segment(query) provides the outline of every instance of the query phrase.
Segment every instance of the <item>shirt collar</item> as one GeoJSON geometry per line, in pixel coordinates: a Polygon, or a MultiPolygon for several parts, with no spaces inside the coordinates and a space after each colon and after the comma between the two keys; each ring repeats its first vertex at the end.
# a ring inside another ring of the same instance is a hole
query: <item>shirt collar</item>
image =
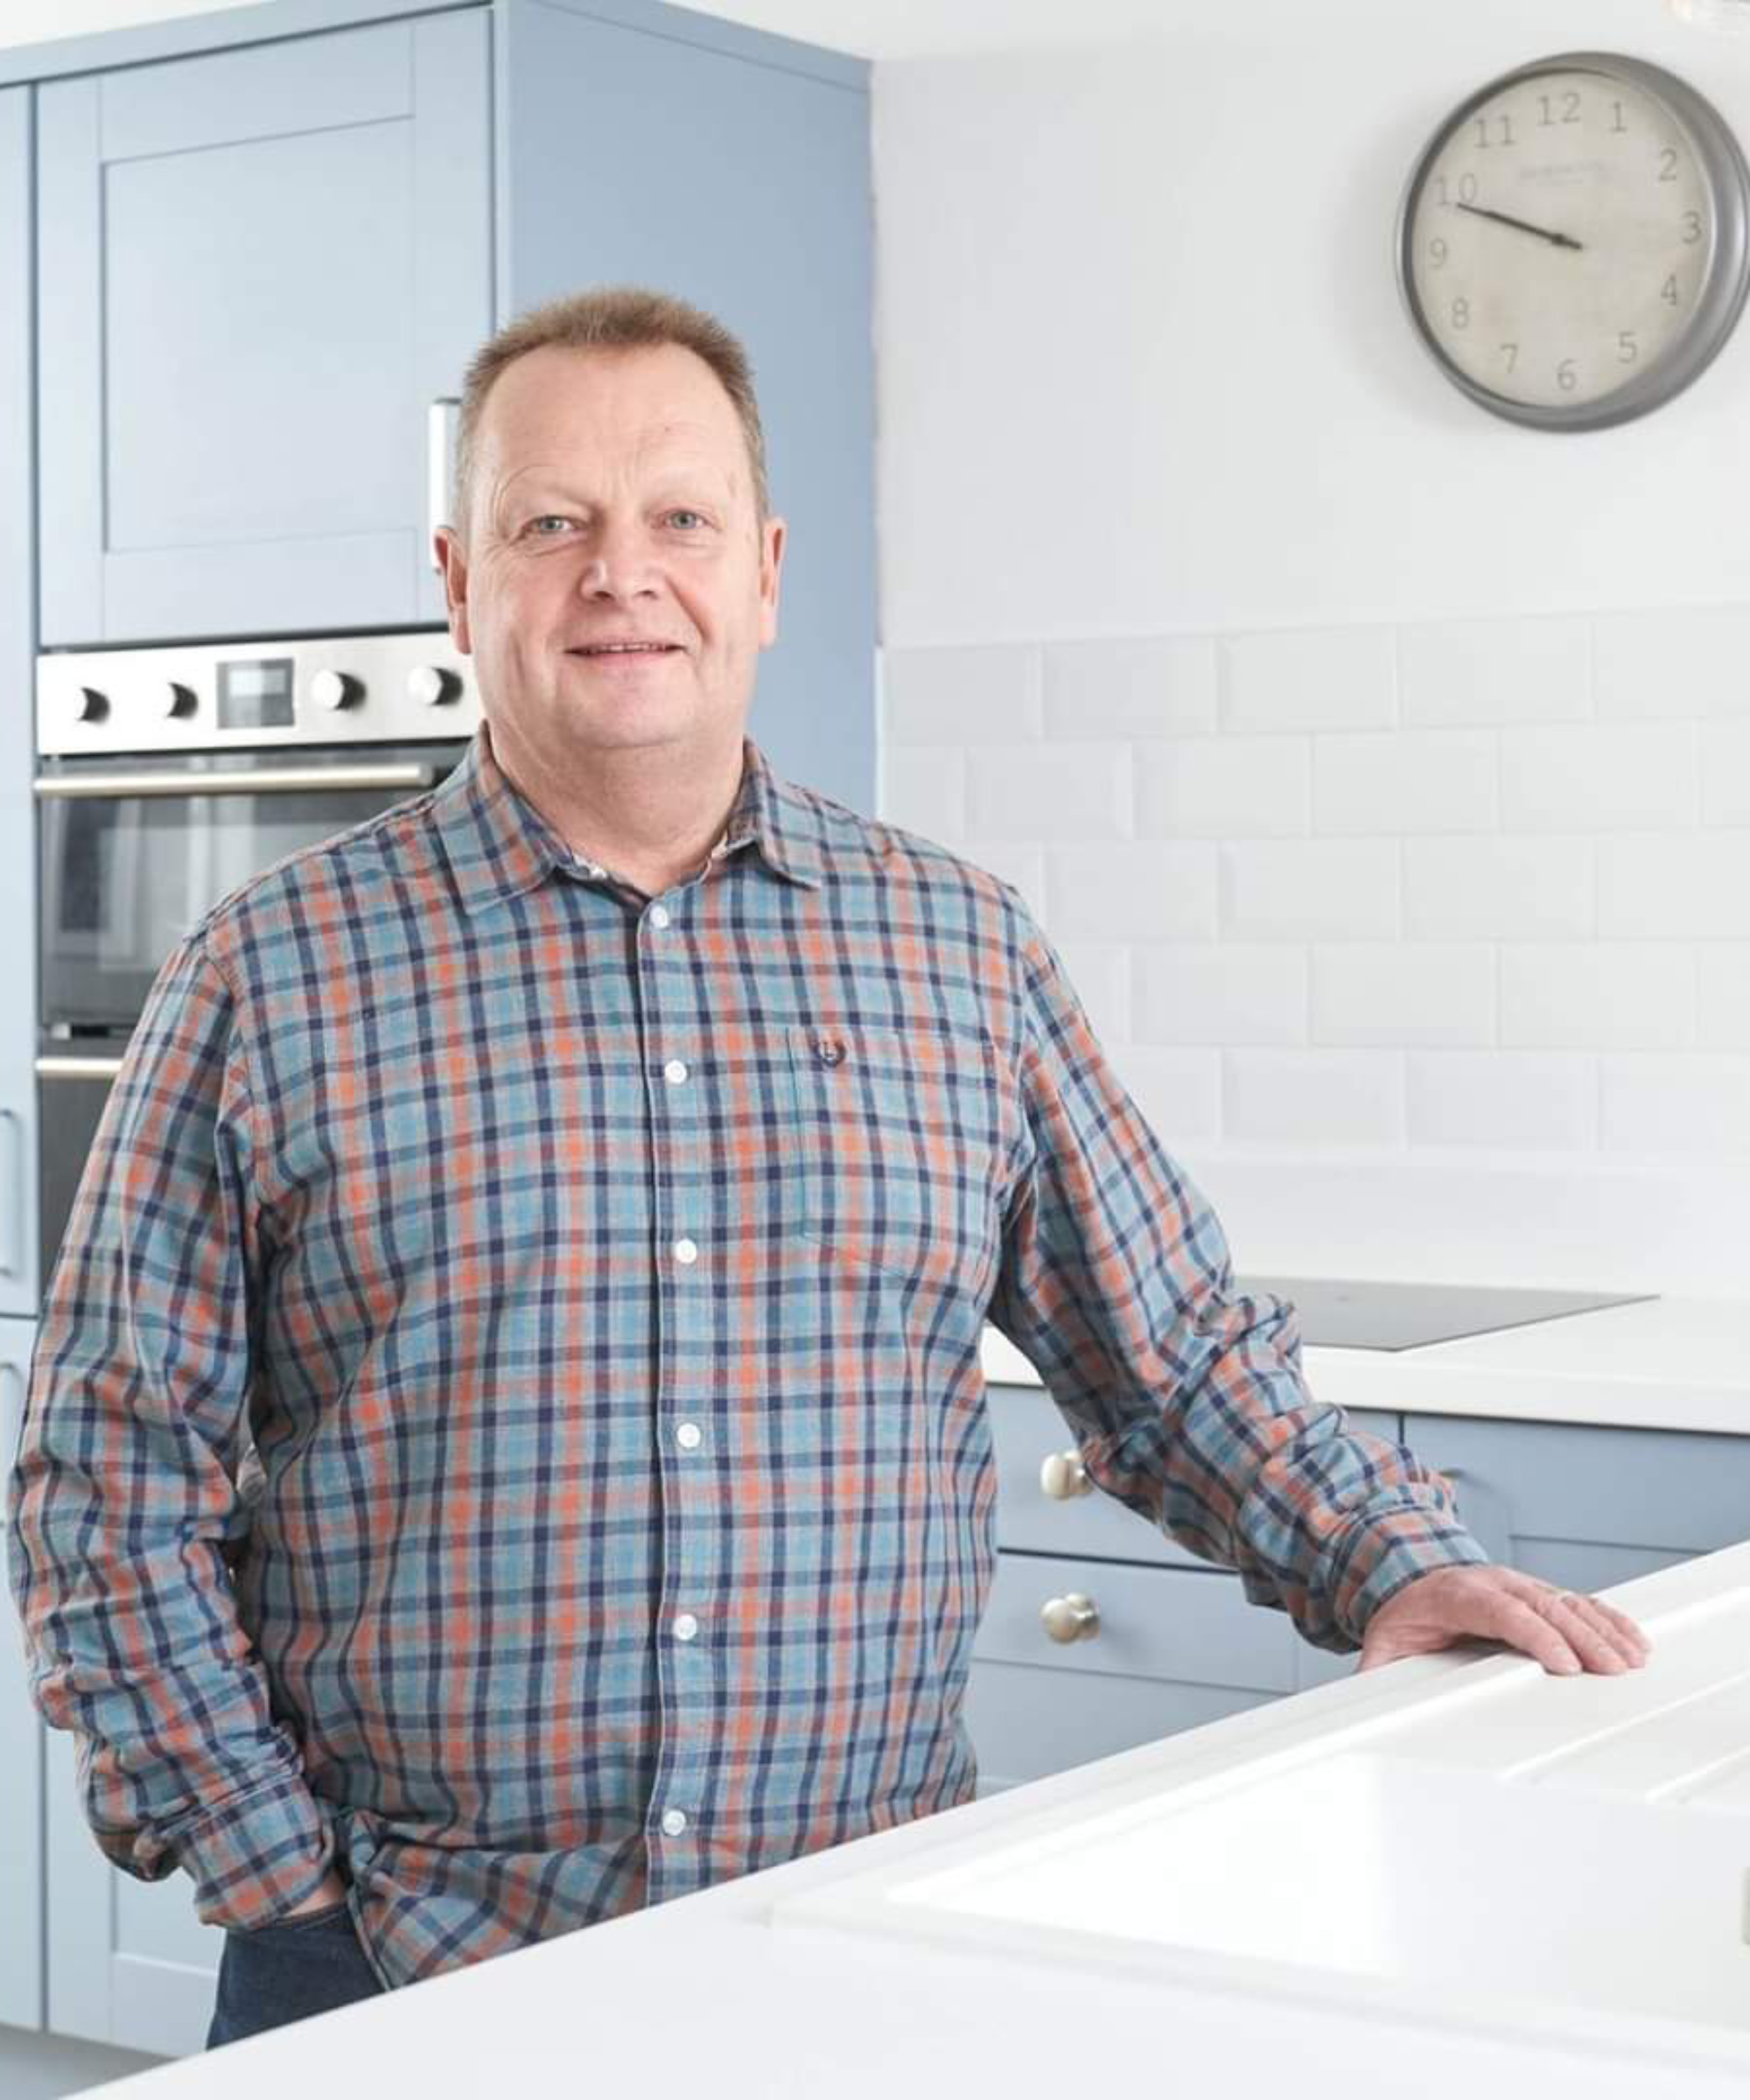
{"type": "MultiPolygon", "coordinates": [[[[433,816],[465,909],[472,915],[526,892],[558,871],[578,873],[584,864],[548,821],[511,785],[494,760],[487,725],[480,725],[463,760],[433,797],[433,816]]],[[[774,773],[752,738],[743,738],[743,778],[720,844],[723,857],[750,845],[774,872],[806,887],[819,888],[824,875],[818,819],[809,805],[774,773]]]]}

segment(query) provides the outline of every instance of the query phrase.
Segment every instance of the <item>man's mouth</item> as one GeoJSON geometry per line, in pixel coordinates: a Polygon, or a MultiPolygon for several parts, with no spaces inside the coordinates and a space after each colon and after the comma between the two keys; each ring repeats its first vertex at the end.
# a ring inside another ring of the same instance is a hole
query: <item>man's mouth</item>
{"type": "Polygon", "coordinates": [[[639,642],[610,642],[591,645],[580,645],[566,652],[575,655],[593,657],[612,655],[653,654],[672,653],[679,646],[671,643],[654,641],[639,642]]]}

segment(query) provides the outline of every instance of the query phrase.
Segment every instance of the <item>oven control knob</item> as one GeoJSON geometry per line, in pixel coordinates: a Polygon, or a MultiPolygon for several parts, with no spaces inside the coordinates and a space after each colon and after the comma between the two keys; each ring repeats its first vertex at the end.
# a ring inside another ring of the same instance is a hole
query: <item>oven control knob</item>
{"type": "Polygon", "coordinates": [[[108,711],[108,702],[106,695],[97,689],[83,686],[70,689],[62,703],[66,718],[72,724],[96,722],[104,718],[108,711]]]}
{"type": "Polygon", "coordinates": [[[165,682],[156,688],[155,701],[158,713],[166,719],[177,718],[191,711],[194,704],[195,696],[189,688],[177,682],[165,682]]]}
{"type": "Polygon", "coordinates": [[[340,710],[354,704],[360,696],[359,682],[349,675],[330,669],[317,672],[312,680],[309,690],[311,698],[318,707],[329,711],[340,710]]]}
{"type": "Polygon", "coordinates": [[[453,670],[432,665],[422,665],[409,673],[407,686],[410,697],[419,705],[436,706],[450,703],[459,696],[462,681],[453,670]]]}

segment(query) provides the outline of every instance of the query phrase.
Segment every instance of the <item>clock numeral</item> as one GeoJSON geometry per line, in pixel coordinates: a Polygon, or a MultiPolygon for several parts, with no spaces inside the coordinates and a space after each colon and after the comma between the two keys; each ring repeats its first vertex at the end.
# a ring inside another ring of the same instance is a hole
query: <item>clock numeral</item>
{"type": "MultiPolygon", "coordinates": [[[[1474,201],[1478,192],[1478,181],[1474,174],[1466,173],[1459,179],[1457,194],[1459,201],[1467,204],[1474,201]]],[[[1434,179],[1438,205],[1443,208],[1450,208],[1452,201],[1448,178],[1444,175],[1438,175],[1434,179]]]]}
{"type": "Polygon", "coordinates": [[[1452,309],[1452,325],[1455,329],[1463,330],[1468,328],[1470,322],[1470,310],[1468,301],[1462,297],[1453,299],[1452,309]]]}
{"type": "Polygon", "coordinates": [[[1448,258],[1448,245],[1445,238],[1436,237],[1429,243],[1429,253],[1432,267],[1439,269],[1445,266],[1448,258]]]}
{"type": "Polygon", "coordinates": [[[1515,143],[1512,116],[1508,113],[1501,113],[1492,119],[1487,116],[1480,116],[1474,119],[1477,133],[1476,144],[1479,149],[1487,150],[1492,143],[1489,134],[1491,122],[1499,127],[1500,134],[1499,144],[1510,148],[1515,143]]]}
{"type": "Polygon", "coordinates": [[[1676,149],[1669,146],[1660,150],[1661,171],[1656,179],[1661,182],[1673,182],[1676,180],[1676,167],[1679,157],[1676,149]]]}
{"type": "Polygon", "coordinates": [[[1679,304],[1677,282],[1674,273],[1667,277],[1660,294],[1662,301],[1675,307],[1679,304]]]}
{"type": "Polygon", "coordinates": [[[1638,348],[1634,331],[1624,331],[1619,332],[1619,362],[1630,365],[1638,359],[1638,348]]]}
{"type": "MultiPolygon", "coordinates": [[[[1563,112],[1559,119],[1553,114],[1550,96],[1540,94],[1537,98],[1540,108],[1539,128],[1550,126],[1557,123],[1572,124],[1580,121],[1580,94],[1576,91],[1565,91],[1562,97],[1563,112]]],[[[1619,121],[1616,129],[1625,129],[1620,123],[1621,105],[1619,102],[1615,106],[1619,121]]]]}
{"type": "Polygon", "coordinates": [[[1613,102],[1614,119],[1611,128],[1613,134],[1619,135],[1626,134],[1628,129],[1624,118],[1622,103],[1620,100],[1613,102]]]}
{"type": "Polygon", "coordinates": [[[1558,386],[1564,392],[1573,391],[1578,382],[1574,359],[1565,359],[1558,365],[1556,374],[1558,386]]]}
{"type": "Polygon", "coordinates": [[[1701,239],[1701,218],[1698,211],[1691,209],[1684,213],[1682,217],[1684,230],[1683,238],[1684,244],[1694,244],[1701,239]]]}
{"type": "Polygon", "coordinates": [[[1520,347],[1516,343],[1502,343],[1500,347],[1507,360],[1506,368],[1509,374],[1516,369],[1520,347]]]}
{"type": "Polygon", "coordinates": [[[1571,91],[1564,92],[1563,98],[1564,110],[1561,121],[1564,124],[1580,122],[1581,96],[1578,91],[1571,91]]]}

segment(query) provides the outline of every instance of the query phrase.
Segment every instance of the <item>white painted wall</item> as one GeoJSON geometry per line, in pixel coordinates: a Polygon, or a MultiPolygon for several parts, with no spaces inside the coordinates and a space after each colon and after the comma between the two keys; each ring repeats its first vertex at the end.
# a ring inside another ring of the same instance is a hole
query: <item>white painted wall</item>
{"type": "Polygon", "coordinates": [[[1681,72],[1750,139],[1750,45],[1685,30],[1648,0],[1475,0],[1442,10],[1379,0],[1162,10],[1158,35],[1074,50],[896,61],[876,70],[886,813],[1012,877],[1062,948],[1106,1047],[1162,1138],[1212,1193],[1250,1267],[1750,1292],[1750,324],[1690,393],[1639,424],[1575,438],[1521,432],[1467,405],[1424,359],[1399,310],[1390,263],[1393,217],[1407,169],[1443,113],[1494,73],[1566,48],[1625,49],[1681,72]]]}

